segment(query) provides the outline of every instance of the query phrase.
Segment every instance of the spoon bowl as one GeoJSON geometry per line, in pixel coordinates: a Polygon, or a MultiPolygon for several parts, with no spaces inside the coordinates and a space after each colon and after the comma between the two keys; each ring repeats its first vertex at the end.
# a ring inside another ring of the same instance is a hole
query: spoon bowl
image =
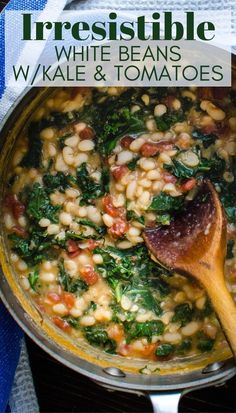
{"type": "Polygon", "coordinates": [[[192,277],[203,285],[207,292],[211,300],[233,352],[236,356],[236,307],[232,298],[225,284],[224,271],[224,264],[226,253],[227,244],[226,221],[221,203],[214,186],[207,180],[202,183],[196,196],[186,207],[183,213],[176,216],[168,226],[147,227],[144,231],[144,239],[148,248],[153,256],[163,265],[181,274],[192,277]]]}

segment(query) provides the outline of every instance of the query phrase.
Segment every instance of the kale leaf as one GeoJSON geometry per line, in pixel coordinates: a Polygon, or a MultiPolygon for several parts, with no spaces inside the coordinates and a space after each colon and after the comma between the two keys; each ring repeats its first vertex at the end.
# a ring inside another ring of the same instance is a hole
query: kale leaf
{"type": "Polygon", "coordinates": [[[107,230],[106,227],[107,226],[100,226],[96,224],[92,221],[88,219],[80,219],[78,222],[79,224],[93,228],[98,234],[103,236],[105,235],[107,230]]]}
{"type": "Polygon", "coordinates": [[[124,324],[124,328],[126,336],[126,341],[128,344],[133,340],[142,337],[146,337],[150,342],[151,340],[153,335],[162,335],[164,331],[165,327],[162,321],[158,320],[150,320],[152,321],[142,322],[125,322],[124,324]]]}
{"type": "Polygon", "coordinates": [[[66,271],[64,265],[64,261],[62,260],[58,263],[59,269],[58,280],[64,291],[66,291],[72,293],[80,294],[80,293],[88,290],[88,286],[87,285],[84,281],[80,279],[72,278],[66,271]]]}
{"type": "Polygon", "coordinates": [[[155,353],[157,357],[167,357],[174,353],[175,347],[174,345],[168,343],[164,343],[159,345],[158,346],[155,353]]]}
{"type": "Polygon", "coordinates": [[[77,170],[77,183],[81,191],[82,195],[81,205],[82,204],[87,204],[91,203],[91,201],[101,197],[102,196],[109,190],[109,176],[107,170],[103,171],[101,178],[101,182],[100,183],[96,182],[90,176],[86,166],[86,163],[83,163],[77,170]]]}
{"type": "Polygon", "coordinates": [[[33,220],[40,221],[40,219],[45,218],[49,219],[51,222],[56,223],[58,222],[58,213],[61,206],[53,206],[50,202],[49,197],[45,190],[39,183],[35,183],[29,195],[28,203],[26,211],[27,215],[33,220]]]}
{"type": "Polygon", "coordinates": [[[85,336],[89,343],[94,346],[97,346],[109,353],[115,353],[116,347],[117,346],[115,341],[114,340],[109,338],[108,334],[104,328],[100,326],[93,326],[91,327],[86,327],[84,330],[85,336]]]}
{"type": "Polygon", "coordinates": [[[160,194],[154,197],[148,209],[160,213],[172,213],[178,211],[182,209],[184,205],[184,198],[183,196],[173,197],[163,192],[160,193],[160,194]]]}
{"type": "Polygon", "coordinates": [[[70,188],[70,182],[71,176],[63,173],[64,172],[58,172],[54,175],[52,175],[49,173],[45,174],[43,177],[43,182],[45,186],[45,189],[47,193],[51,193],[57,190],[61,192],[65,192],[65,191],[69,186],[70,188]]]}
{"type": "Polygon", "coordinates": [[[32,290],[36,292],[37,292],[37,291],[39,287],[39,274],[38,270],[36,270],[34,271],[29,273],[28,278],[29,283],[32,290]]]}
{"type": "Polygon", "coordinates": [[[227,245],[227,254],[226,258],[228,259],[232,259],[234,257],[233,250],[235,242],[234,240],[228,240],[227,245]]]}
{"type": "Polygon", "coordinates": [[[194,311],[187,302],[176,306],[174,310],[175,312],[175,313],[171,321],[174,322],[180,322],[181,324],[181,326],[185,326],[187,324],[191,321],[192,321],[194,315],[194,311]]]}
{"type": "Polygon", "coordinates": [[[155,119],[156,125],[158,130],[163,131],[167,131],[173,125],[178,122],[182,122],[185,118],[183,111],[176,111],[170,113],[166,112],[166,113],[159,117],[155,117],[155,119]]]}
{"type": "Polygon", "coordinates": [[[214,133],[206,134],[199,130],[196,130],[192,132],[192,135],[193,139],[198,140],[200,140],[202,143],[204,148],[208,148],[210,145],[214,144],[217,138],[217,137],[214,133]]]}
{"type": "Polygon", "coordinates": [[[142,112],[140,111],[132,113],[128,107],[124,107],[119,110],[108,115],[105,120],[101,129],[97,134],[97,149],[102,155],[106,156],[110,154],[115,147],[118,140],[123,136],[128,134],[132,134],[141,132],[145,129],[145,125],[142,112]]]}
{"type": "Polygon", "coordinates": [[[202,331],[200,331],[197,335],[198,342],[197,347],[201,352],[208,352],[212,350],[214,346],[215,340],[210,338],[202,331]]]}
{"type": "Polygon", "coordinates": [[[143,225],[145,224],[145,220],[144,216],[140,216],[135,213],[136,212],[132,210],[128,210],[130,211],[127,211],[126,217],[128,221],[136,221],[143,225]]]}

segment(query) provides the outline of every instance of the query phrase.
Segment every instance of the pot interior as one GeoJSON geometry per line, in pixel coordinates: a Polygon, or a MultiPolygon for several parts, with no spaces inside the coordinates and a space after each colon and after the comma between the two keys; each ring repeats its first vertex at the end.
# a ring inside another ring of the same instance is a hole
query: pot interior
{"type": "MultiPolygon", "coordinates": [[[[49,318],[38,310],[29,296],[20,286],[17,275],[10,262],[5,231],[1,221],[0,250],[0,258],[2,270],[0,280],[0,284],[2,292],[2,298],[12,314],[24,329],[36,342],[53,356],[70,367],[97,380],[114,384],[119,386],[122,382],[129,388],[142,389],[155,389],[162,385],[167,388],[180,387],[187,382],[197,385],[199,380],[204,381],[214,380],[216,375],[214,371],[205,375],[201,372],[208,364],[225,361],[224,367],[216,373],[221,375],[227,371],[234,371],[233,363],[227,361],[231,356],[230,348],[226,348],[192,357],[165,362],[146,362],[140,359],[131,359],[105,353],[87,344],[83,340],[76,342],[53,325],[49,318]],[[140,375],[140,371],[146,364],[150,370],[150,375],[140,375]],[[106,369],[112,367],[118,369],[114,374],[107,374],[106,369]],[[125,377],[119,372],[121,370],[125,373],[125,377]]],[[[35,88],[20,97],[9,114],[1,132],[0,145],[0,158],[1,184],[0,195],[2,201],[8,168],[15,142],[24,133],[33,112],[48,95],[54,93],[54,89],[43,89],[35,88]]]]}

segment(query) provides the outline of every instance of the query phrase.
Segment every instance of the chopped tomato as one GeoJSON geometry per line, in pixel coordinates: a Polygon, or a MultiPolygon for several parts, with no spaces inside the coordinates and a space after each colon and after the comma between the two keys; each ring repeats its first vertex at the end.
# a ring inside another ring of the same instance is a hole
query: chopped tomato
{"type": "Polygon", "coordinates": [[[27,236],[27,233],[25,229],[18,225],[16,225],[12,227],[12,231],[17,235],[18,235],[18,236],[23,238],[27,236]]]}
{"type": "Polygon", "coordinates": [[[156,344],[152,343],[148,343],[150,344],[145,345],[143,351],[142,350],[142,355],[147,357],[153,354],[154,354],[154,352],[156,348],[156,344]]]}
{"type": "Polygon", "coordinates": [[[201,132],[207,135],[211,134],[212,132],[213,134],[216,133],[217,129],[215,123],[213,122],[209,124],[208,125],[203,127],[201,130],[201,132]]]}
{"type": "Polygon", "coordinates": [[[74,258],[78,256],[79,255],[81,251],[76,241],[74,240],[68,240],[67,244],[67,248],[68,254],[70,258],[74,258]]]}
{"type": "Polygon", "coordinates": [[[225,124],[220,124],[220,125],[218,124],[216,132],[215,132],[218,137],[222,139],[227,138],[230,132],[230,128],[229,125],[224,123],[225,124]]]}
{"type": "Polygon", "coordinates": [[[17,196],[12,194],[8,194],[5,199],[5,205],[10,208],[15,219],[17,219],[24,214],[25,210],[26,209],[24,204],[18,200],[17,196]]]}
{"type": "Polygon", "coordinates": [[[229,93],[230,89],[229,87],[213,87],[212,90],[213,98],[217,100],[221,100],[224,99],[225,96],[229,93]]]}
{"type": "Polygon", "coordinates": [[[75,303],[75,299],[74,295],[68,292],[64,292],[62,296],[62,298],[66,306],[69,310],[73,307],[75,303]]]}
{"type": "Polygon", "coordinates": [[[131,143],[133,142],[134,138],[133,138],[130,136],[126,136],[122,138],[120,142],[121,146],[124,148],[128,149],[131,143]]]}
{"type": "Polygon", "coordinates": [[[206,87],[198,87],[197,90],[198,98],[201,100],[212,100],[213,98],[212,88],[206,87]]]}
{"type": "Polygon", "coordinates": [[[127,174],[129,170],[127,166],[126,165],[123,165],[119,166],[112,170],[112,175],[115,179],[115,180],[119,181],[121,178],[127,174]]]}
{"type": "Polygon", "coordinates": [[[95,135],[95,134],[94,130],[90,127],[85,127],[80,133],[79,131],[79,135],[81,139],[93,139],[95,135]]]}
{"type": "Polygon", "coordinates": [[[108,327],[108,334],[110,338],[115,340],[115,341],[119,342],[124,339],[124,331],[122,326],[118,324],[114,324],[108,327]]]}
{"type": "Polygon", "coordinates": [[[94,249],[100,245],[100,242],[96,240],[90,239],[88,241],[88,247],[87,247],[89,251],[93,251],[94,249]]]}
{"type": "Polygon", "coordinates": [[[94,285],[98,280],[98,275],[95,271],[93,267],[90,265],[86,265],[80,269],[80,274],[83,280],[89,285],[94,285]]]}
{"type": "Polygon", "coordinates": [[[169,108],[167,109],[173,109],[173,103],[176,98],[175,96],[171,95],[168,96],[163,99],[163,103],[169,108]]]}
{"type": "Polygon", "coordinates": [[[55,325],[61,329],[65,331],[66,331],[70,330],[70,326],[68,322],[57,316],[54,316],[52,319],[55,325]]]}
{"type": "Polygon", "coordinates": [[[188,180],[180,186],[180,188],[183,192],[187,192],[193,189],[197,184],[197,180],[194,178],[192,178],[188,180]]]}
{"type": "Polygon", "coordinates": [[[176,177],[166,172],[164,172],[163,175],[163,179],[165,183],[176,183],[177,179],[176,177]]]}
{"type": "Polygon", "coordinates": [[[129,227],[129,224],[125,221],[120,219],[115,222],[114,223],[109,230],[108,230],[111,235],[116,238],[119,238],[124,235],[127,231],[129,227]]]}
{"type": "Polygon", "coordinates": [[[173,147],[173,143],[169,141],[160,141],[156,143],[154,143],[148,142],[143,144],[140,150],[142,156],[148,157],[150,156],[154,156],[159,153],[165,151],[171,150],[173,147]]]}
{"type": "Polygon", "coordinates": [[[130,346],[129,344],[125,344],[123,343],[119,345],[117,349],[117,353],[123,356],[125,356],[129,355],[130,350],[130,346]]]}
{"type": "Polygon", "coordinates": [[[198,97],[199,99],[204,100],[221,100],[229,93],[230,89],[229,87],[208,87],[210,88],[204,87],[200,87],[197,89],[198,97]]]}
{"type": "Polygon", "coordinates": [[[118,217],[122,215],[123,215],[124,212],[122,208],[118,208],[114,207],[112,200],[112,197],[109,195],[108,195],[104,197],[102,201],[105,211],[105,212],[113,217],[118,217]]]}
{"type": "Polygon", "coordinates": [[[61,299],[60,295],[54,292],[50,292],[47,294],[47,298],[53,303],[58,303],[62,300],[61,299]]]}

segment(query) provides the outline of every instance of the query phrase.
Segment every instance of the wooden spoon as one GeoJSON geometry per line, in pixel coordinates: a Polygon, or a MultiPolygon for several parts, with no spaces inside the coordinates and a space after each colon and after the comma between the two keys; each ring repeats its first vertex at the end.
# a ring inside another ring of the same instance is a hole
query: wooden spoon
{"type": "Polygon", "coordinates": [[[236,354],[236,306],[225,284],[224,271],[224,262],[226,254],[226,222],[222,207],[217,193],[212,184],[208,181],[204,181],[201,185],[195,199],[188,204],[184,213],[176,216],[169,226],[147,227],[144,231],[144,238],[147,246],[155,258],[163,265],[170,268],[183,275],[191,276],[202,284],[205,288],[217,314],[230,345],[235,356],[236,354]]]}

